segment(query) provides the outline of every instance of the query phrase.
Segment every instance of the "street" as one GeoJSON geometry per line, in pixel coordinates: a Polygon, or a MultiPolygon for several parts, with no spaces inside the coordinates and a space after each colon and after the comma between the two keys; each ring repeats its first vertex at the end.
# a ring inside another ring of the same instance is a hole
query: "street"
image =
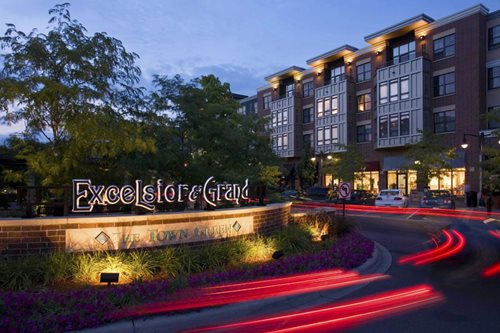
{"type": "Polygon", "coordinates": [[[490,278],[485,278],[481,275],[485,268],[499,261],[500,241],[487,232],[495,226],[491,224],[485,225],[482,221],[459,218],[411,215],[385,215],[372,212],[362,213],[346,213],[346,218],[353,220],[364,235],[378,242],[389,250],[393,258],[392,265],[386,273],[391,279],[376,282],[347,296],[351,299],[409,286],[426,283],[444,295],[444,302],[430,307],[375,321],[350,329],[348,332],[497,332],[500,326],[500,281],[498,275],[490,278]],[[418,266],[397,263],[399,258],[432,248],[431,239],[443,227],[453,228],[463,234],[466,240],[466,246],[460,253],[447,259],[426,265],[418,266]]]}

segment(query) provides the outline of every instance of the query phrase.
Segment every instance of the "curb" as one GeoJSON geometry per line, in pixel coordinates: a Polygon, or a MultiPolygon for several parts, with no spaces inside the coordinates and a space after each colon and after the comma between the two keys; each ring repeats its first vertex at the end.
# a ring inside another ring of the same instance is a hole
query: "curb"
{"type": "MultiPolygon", "coordinates": [[[[129,333],[174,332],[192,327],[194,322],[198,326],[205,326],[228,323],[240,319],[291,310],[298,310],[312,307],[337,300],[366,286],[371,282],[334,290],[317,292],[299,295],[280,297],[262,300],[227,305],[216,308],[203,309],[176,315],[162,315],[140,318],[109,324],[104,326],[87,329],[77,332],[92,333],[129,333]]],[[[374,241],[375,245],[372,255],[366,262],[352,270],[362,274],[383,274],[389,269],[392,263],[392,256],[386,248],[374,241]]]]}

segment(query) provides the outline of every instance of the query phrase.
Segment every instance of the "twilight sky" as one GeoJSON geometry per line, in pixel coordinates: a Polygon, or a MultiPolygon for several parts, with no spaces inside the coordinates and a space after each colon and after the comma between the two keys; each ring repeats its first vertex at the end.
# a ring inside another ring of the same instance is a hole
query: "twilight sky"
{"type": "MultiPolygon", "coordinates": [[[[366,46],[363,37],[422,12],[437,19],[477,4],[478,0],[439,0],[399,1],[385,0],[370,1],[352,0],[348,1],[330,0],[180,0],[70,0],[72,17],[82,23],[90,33],[104,31],[123,42],[128,51],[137,52],[141,58],[137,61],[143,72],[143,85],[148,85],[152,74],[174,75],[178,73],[187,78],[213,73],[223,81],[230,83],[233,92],[249,95],[255,94],[255,89],[266,84],[262,77],[292,65],[307,68],[306,60],[347,43],[360,48],[366,46]]],[[[0,35],[5,32],[5,23],[14,23],[21,31],[28,32],[34,27],[43,32],[49,18],[48,11],[53,5],[65,1],[31,0],[0,0],[0,35]]],[[[482,3],[492,11],[500,9],[500,0],[483,0],[482,3]]],[[[0,135],[17,129],[0,125],[0,135]]]]}

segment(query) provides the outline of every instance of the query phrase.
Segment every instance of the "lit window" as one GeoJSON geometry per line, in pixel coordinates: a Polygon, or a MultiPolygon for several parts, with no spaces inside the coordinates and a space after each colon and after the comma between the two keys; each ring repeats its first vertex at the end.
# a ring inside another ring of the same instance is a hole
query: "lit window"
{"type": "Polygon", "coordinates": [[[338,112],[338,98],[337,96],[333,96],[331,102],[332,100],[332,109],[331,113],[333,114],[337,114],[338,112]]]}
{"type": "Polygon", "coordinates": [[[331,138],[332,144],[337,144],[339,140],[338,137],[338,126],[332,126],[331,131],[331,138]]]}
{"type": "Polygon", "coordinates": [[[323,117],[324,114],[323,109],[323,100],[321,99],[320,98],[317,102],[317,117],[323,117]]]}
{"type": "Polygon", "coordinates": [[[318,146],[322,146],[324,144],[323,129],[324,128],[318,128],[317,133],[317,144],[318,146]]]}
{"type": "Polygon", "coordinates": [[[390,102],[394,102],[398,100],[398,82],[397,80],[393,80],[391,81],[390,82],[390,102]]]}
{"type": "Polygon", "coordinates": [[[379,87],[379,100],[380,104],[384,104],[388,102],[388,88],[387,83],[381,83],[379,87]]]}
{"type": "Polygon", "coordinates": [[[331,102],[330,98],[325,98],[324,101],[324,115],[329,115],[331,107],[331,102]]]}
{"type": "Polygon", "coordinates": [[[370,111],[371,109],[371,96],[368,92],[368,94],[359,95],[357,98],[357,111],[359,112],[370,111]]]}
{"type": "Polygon", "coordinates": [[[331,80],[333,83],[337,83],[343,81],[345,78],[345,69],[344,65],[333,68],[331,71],[331,80]]]}
{"type": "Polygon", "coordinates": [[[330,127],[325,127],[324,130],[324,144],[326,145],[330,145],[331,143],[331,132],[330,127]]]}
{"type": "Polygon", "coordinates": [[[402,99],[408,99],[409,97],[409,77],[403,77],[400,82],[401,98],[402,99]]]}

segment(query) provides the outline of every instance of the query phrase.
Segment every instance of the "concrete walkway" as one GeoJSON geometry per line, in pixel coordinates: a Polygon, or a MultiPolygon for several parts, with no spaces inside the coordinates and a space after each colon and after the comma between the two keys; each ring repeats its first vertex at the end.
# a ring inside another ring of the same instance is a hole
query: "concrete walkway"
{"type": "MultiPolygon", "coordinates": [[[[298,311],[302,309],[309,308],[338,300],[368,284],[366,283],[349,287],[293,296],[271,298],[263,300],[232,304],[216,308],[209,308],[181,314],[160,315],[151,317],[141,318],[114,323],[108,325],[79,331],[89,333],[131,333],[174,332],[190,328],[235,322],[248,318],[293,310],[298,311]]],[[[375,248],[371,258],[354,270],[362,275],[379,273],[383,274],[389,269],[392,263],[392,257],[388,250],[376,242],[375,248]]]]}

